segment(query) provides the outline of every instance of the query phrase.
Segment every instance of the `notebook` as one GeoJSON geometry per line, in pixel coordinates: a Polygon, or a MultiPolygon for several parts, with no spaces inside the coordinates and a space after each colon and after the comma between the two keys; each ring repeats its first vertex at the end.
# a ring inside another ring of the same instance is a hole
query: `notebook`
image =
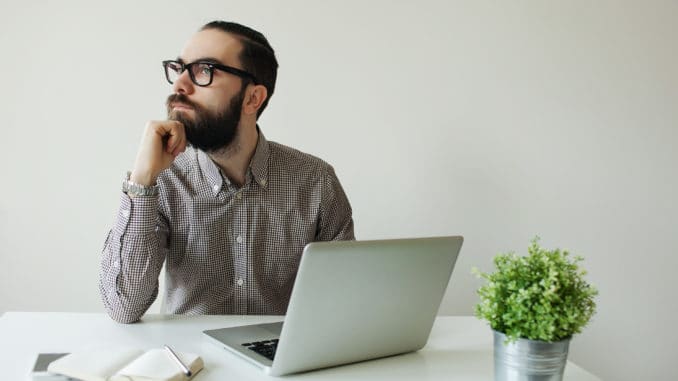
{"type": "Polygon", "coordinates": [[[233,327],[204,331],[205,336],[212,342],[261,368],[270,375],[277,376],[415,351],[423,347],[427,341],[463,241],[461,236],[389,240],[325,242],[310,243],[304,249],[284,322],[233,327]]]}
{"type": "Polygon", "coordinates": [[[190,369],[192,376],[188,377],[165,349],[159,349],[143,350],[131,348],[100,348],[94,350],[75,352],[54,361],[48,366],[48,371],[85,381],[181,381],[188,380],[203,368],[203,360],[196,354],[176,352],[180,360],[190,369]]]}

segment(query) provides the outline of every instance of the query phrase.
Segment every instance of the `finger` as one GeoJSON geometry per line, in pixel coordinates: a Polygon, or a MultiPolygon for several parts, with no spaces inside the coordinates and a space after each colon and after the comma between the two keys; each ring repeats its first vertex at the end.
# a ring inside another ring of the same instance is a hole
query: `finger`
{"type": "Polygon", "coordinates": [[[168,148],[171,149],[167,152],[173,152],[176,148],[180,146],[181,142],[185,139],[185,133],[183,124],[179,122],[175,121],[168,121],[168,132],[171,136],[168,148]]]}
{"type": "Polygon", "coordinates": [[[169,153],[173,153],[176,148],[178,139],[179,138],[175,135],[171,135],[171,131],[167,136],[169,137],[165,146],[165,150],[169,153]]]}
{"type": "Polygon", "coordinates": [[[186,140],[185,138],[181,138],[177,143],[177,144],[175,147],[173,152],[175,156],[179,155],[180,153],[185,151],[187,145],[186,140]]]}
{"type": "Polygon", "coordinates": [[[168,120],[166,126],[169,130],[170,130],[175,134],[183,134],[184,132],[184,126],[181,122],[173,120],[168,120]]]}
{"type": "Polygon", "coordinates": [[[183,125],[179,124],[180,125],[173,125],[169,127],[168,133],[167,152],[173,152],[176,148],[180,146],[185,139],[185,133],[184,135],[183,125]]]}
{"type": "Polygon", "coordinates": [[[181,146],[184,139],[182,135],[175,130],[172,130],[168,135],[168,139],[167,144],[165,147],[165,151],[170,154],[176,156],[176,153],[181,146]]]}
{"type": "Polygon", "coordinates": [[[162,145],[163,149],[168,150],[169,153],[169,148],[171,144],[170,142],[171,136],[170,134],[165,134],[167,135],[163,135],[161,139],[162,141],[162,145]]]}

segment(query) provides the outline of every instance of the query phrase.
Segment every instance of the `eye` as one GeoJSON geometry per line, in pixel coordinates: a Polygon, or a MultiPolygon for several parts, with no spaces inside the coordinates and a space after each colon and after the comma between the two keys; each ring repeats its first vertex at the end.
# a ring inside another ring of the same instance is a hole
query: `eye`
{"type": "Polygon", "coordinates": [[[210,65],[208,64],[199,64],[198,67],[198,74],[205,75],[210,75],[212,71],[212,69],[210,65]]]}

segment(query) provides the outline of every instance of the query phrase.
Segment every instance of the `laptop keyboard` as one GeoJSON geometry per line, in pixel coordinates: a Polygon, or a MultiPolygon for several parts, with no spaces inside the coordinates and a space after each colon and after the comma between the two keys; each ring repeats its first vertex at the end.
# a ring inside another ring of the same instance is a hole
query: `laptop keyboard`
{"type": "Polygon", "coordinates": [[[275,354],[279,339],[273,339],[271,340],[267,340],[259,341],[248,343],[244,343],[241,345],[259,354],[272,361],[274,360],[275,354]]]}

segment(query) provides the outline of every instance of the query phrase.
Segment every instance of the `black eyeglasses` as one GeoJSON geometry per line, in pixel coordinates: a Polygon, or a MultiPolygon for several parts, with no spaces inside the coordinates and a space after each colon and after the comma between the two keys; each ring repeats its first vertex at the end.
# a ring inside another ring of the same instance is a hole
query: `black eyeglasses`
{"type": "Polygon", "coordinates": [[[167,60],[162,62],[165,72],[167,81],[172,85],[186,69],[188,70],[189,76],[192,81],[195,85],[203,87],[208,86],[212,83],[214,70],[217,69],[240,77],[246,79],[250,79],[256,84],[258,83],[254,75],[246,71],[232,67],[208,61],[198,61],[187,64],[179,61],[171,60],[167,60]]]}

